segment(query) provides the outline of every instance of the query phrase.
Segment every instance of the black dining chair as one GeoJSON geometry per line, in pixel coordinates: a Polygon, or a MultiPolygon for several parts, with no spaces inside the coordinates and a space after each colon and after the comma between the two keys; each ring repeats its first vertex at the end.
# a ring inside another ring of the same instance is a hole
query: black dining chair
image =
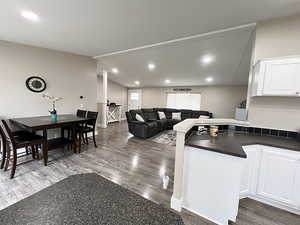
{"type": "MultiPolygon", "coordinates": [[[[83,118],[85,118],[87,114],[87,111],[78,109],[76,113],[76,116],[83,118]]],[[[63,128],[62,129],[62,133],[64,136],[64,130],[68,131],[67,132],[67,138],[70,139],[71,139],[71,137],[72,129],[69,127],[65,127],[63,128]]],[[[81,129],[83,126],[84,125],[81,125],[81,129]]],[[[83,137],[82,135],[82,140],[84,140],[83,137]]]]}
{"type": "Polygon", "coordinates": [[[80,132],[83,136],[84,141],[88,144],[88,133],[92,133],[94,145],[97,148],[95,133],[96,131],[96,124],[98,113],[99,112],[95,112],[89,111],[88,110],[86,118],[90,119],[86,122],[86,123],[84,127],[82,128],[80,132]]]}
{"type": "Polygon", "coordinates": [[[46,143],[46,140],[41,136],[30,133],[31,132],[22,131],[22,136],[20,132],[19,135],[14,135],[10,128],[5,120],[1,120],[0,127],[1,136],[4,136],[6,144],[7,150],[6,148],[5,171],[9,168],[9,163],[12,159],[12,168],[10,177],[11,179],[14,177],[16,169],[17,163],[17,151],[21,149],[31,147],[33,158],[35,158],[35,154],[39,146],[41,146],[43,152],[45,165],[47,164],[46,159],[48,158],[44,156],[48,153],[44,151],[44,147],[46,143]],[[11,154],[12,152],[12,156],[11,158],[11,154]]]}
{"type": "Polygon", "coordinates": [[[85,118],[87,114],[87,111],[83,110],[77,110],[76,116],[77,115],[79,117],[85,118]]]}

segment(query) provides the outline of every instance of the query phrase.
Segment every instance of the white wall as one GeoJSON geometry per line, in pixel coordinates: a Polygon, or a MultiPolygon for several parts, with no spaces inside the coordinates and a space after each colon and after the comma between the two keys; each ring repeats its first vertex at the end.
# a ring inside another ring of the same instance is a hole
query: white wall
{"type": "Polygon", "coordinates": [[[75,55],[57,51],[34,47],[12,43],[4,41],[0,41],[0,116],[9,117],[23,117],[32,116],[49,115],[48,111],[51,107],[50,102],[43,98],[41,94],[31,92],[25,87],[25,82],[28,77],[35,75],[43,77],[47,83],[47,89],[44,93],[64,98],[57,105],[58,114],[75,113],[82,103],[85,109],[92,110],[96,110],[96,61],[88,57],[75,55]],[[85,97],[83,100],[79,100],[81,95],[85,97]]]}
{"type": "MultiPolygon", "coordinates": [[[[127,110],[127,103],[128,105],[127,98],[127,92],[128,88],[121,85],[108,79],[107,84],[107,98],[111,104],[111,102],[122,105],[122,118],[125,118],[125,113],[127,110]]],[[[102,76],[99,76],[98,79],[98,103],[100,102],[102,95],[102,84],[103,86],[102,80],[102,76]]],[[[98,104],[98,111],[101,115],[101,104],[98,104]]]]}
{"type": "MultiPolygon", "coordinates": [[[[186,88],[191,88],[193,92],[201,93],[201,110],[206,110],[212,112],[214,115],[214,117],[233,118],[235,113],[235,109],[241,101],[245,100],[247,95],[247,86],[200,86],[198,87],[183,87],[186,88]]],[[[174,86],[169,88],[142,88],[142,107],[145,108],[162,107],[166,107],[167,103],[167,92],[173,92],[174,86]]]]}
{"type": "MultiPolygon", "coordinates": [[[[260,59],[296,55],[300,55],[300,15],[270,20],[258,23],[257,27],[255,44],[254,55],[254,60],[256,61],[260,59]]],[[[277,129],[296,131],[300,129],[300,98],[280,97],[252,97],[249,106],[249,110],[248,119],[253,126],[258,126],[277,129]]]]}

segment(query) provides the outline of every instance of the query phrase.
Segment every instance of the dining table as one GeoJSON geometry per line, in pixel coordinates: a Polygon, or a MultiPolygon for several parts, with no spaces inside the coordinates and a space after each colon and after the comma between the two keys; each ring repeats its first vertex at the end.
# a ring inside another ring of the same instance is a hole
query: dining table
{"type": "Polygon", "coordinates": [[[92,119],[80,117],[70,114],[66,114],[64,115],[59,115],[55,120],[49,116],[23,117],[25,118],[14,118],[10,119],[10,122],[27,130],[33,133],[35,133],[42,130],[43,138],[47,140],[45,146],[43,146],[45,154],[43,157],[44,159],[44,164],[47,165],[48,161],[48,151],[54,149],[70,144],[73,146],[74,153],[77,153],[77,147],[80,154],[81,148],[81,134],[78,138],[78,147],[76,141],[77,137],[76,136],[76,128],[87,123],[92,119]],[[60,129],[61,129],[60,137],[56,138],[48,139],[48,130],[53,129],[60,129]],[[71,135],[72,133],[71,139],[65,138],[64,132],[67,129],[72,130],[71,135]]]}

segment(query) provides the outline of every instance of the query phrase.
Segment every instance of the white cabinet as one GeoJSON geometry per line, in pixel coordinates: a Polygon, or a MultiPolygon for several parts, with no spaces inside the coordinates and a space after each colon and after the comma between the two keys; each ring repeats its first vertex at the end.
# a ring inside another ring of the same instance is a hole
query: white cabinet
{"type": "Polygon", "coordinates": [[[260,147],[256,145],[253,145],[249,146],[244,146],[243,149],[246,153],[247,154],[247,158],[244,166],[241,184],[240,191],[240,197],[242,198],[247,197],[250,195],[255,194],[256,190],[257,179],[259,166],[259,162],[260,154],[261,154],[260,147]]]}
{"type": "Polygon", "coordinates": [[[298,197],[300,188],[299,184],[300,164],[300,154],[295,153],[275,151],[270,149],[264,149],[262,153],[260,173],[258,184],[257,194],[261,196],[287,205],[296,207],[300,207],[300,203],[298,197]]]}
{"type": "Polygon", "coordinates": [[[300,152],[260,145],[253,145],[249,146],[244,146],[243,148],[247,155],[247,160],[245,161],[243,175],[240,188],[240,198],[248,197],[289,211],[295,213],[300,214],[300,193],[299,195],[300,187],[300,152]]]}
{"type": "Polygon", "coordinates": [[[254,80],[253,85],[252,96],[295,96],[300,97],[300,57],[296,58],[275,59],[267,60],[262,60],[258,62],[255,66],[254,73],[254,80]]]}

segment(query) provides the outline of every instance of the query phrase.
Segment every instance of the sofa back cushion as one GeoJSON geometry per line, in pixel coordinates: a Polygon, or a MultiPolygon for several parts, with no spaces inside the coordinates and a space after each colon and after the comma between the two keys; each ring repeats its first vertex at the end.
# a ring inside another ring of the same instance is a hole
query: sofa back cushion
{"type": "Polygon", "coordinates": [[[199,118],[200,116],[201,115],[206,116],[210,116],[210,113],[207,111],[193,111],[192,114],[192,118],[199,118]]]}
{"type": "Polygon", "coordinates": [[[192,110],[183,110],[185,109],[179,111],[181,111],[181,119],[183,120],[187,119],[192,118],[192,110]]]}
{"type": "Polygon", "coordinates": [[[180,111],[176,109],[166,108],[165,110],[165,114],[167,119],[172,119],[172,113],[174,112],[177,113],[175,112],[180,112],[180,111]]]}
{"type": "Polygon", "coordinates": [[[146,120],[146,121],[153,120],[157,120],[158,118],[156,111],[153,111],[155,110],[151,108],[149,109],[141,109],[144,117],[146,120]]]}
{"type": "Polygon", "coordinates": [[[141,110],[130,110],[130,113],[134,121],[135,120],[136,122],[136,114],[139,114],[145,121],[145,118],[141,110]]]}
{"type": "Polygon", "coordinates": [[[126,112],[125,114],[126,114],[127,121],[130,122],[134,120],[132,117],[130,112],[126,112]]]}

